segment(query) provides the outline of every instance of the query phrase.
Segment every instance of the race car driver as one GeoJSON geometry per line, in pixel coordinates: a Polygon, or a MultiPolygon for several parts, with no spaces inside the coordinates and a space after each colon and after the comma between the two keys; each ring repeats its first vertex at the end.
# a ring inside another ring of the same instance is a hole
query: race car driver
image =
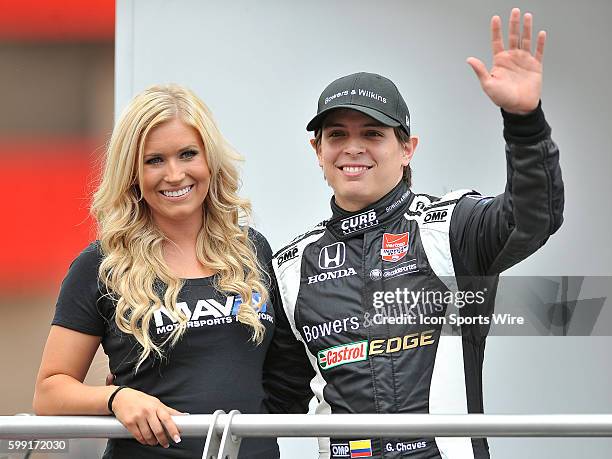
{"type": "MultiPolygon", "coordinates": [[[[357,73],[334,80],[320,95],[317,114],[306,127],[315,134],[312,144],[326,180],[333,190],[332,217],[294,240],[275,255],[273,263],[283,310],[279,313],[288,333],[269,350],[281,366],[306,356],[316,373],[310,384],[318,402],[316,413],[482,413],[482,374],[487,322],[446,328],[441,318],[452,312],[459,317],[485,317],[492,313],[498,274],[535,252],[562,225],[563,187],[557,150],[541,107],[542,61],[546,33],[539,32],[532,55],[532,15],[524,14],[521,34],[521,12],[514,8],[510,16],[507,48],[503,43],[500,17],[491,18],[493,65],[489,71],[477,58],[468,59],[486,95],[501,108],[506,145],[507,181],[504,193],[490,199],[471,191],[456,191],[440,198],[412,193],[410,163],[419,141],[410,133],[410,113],[394,82],[373,73],[357,73]],[[467,298],[469,292],[472,300],[459,305],[457,298],[467,298]],[[422,300],[430,293],[440,294],[432,300],[422,300]]],[[[434,438],[320,438],[320,458],[355,457],[481,459],[490,457],[486,439],[434,438]]],[[[286,395],[287,387],[272,387],[271,397],[286,395]]]]}

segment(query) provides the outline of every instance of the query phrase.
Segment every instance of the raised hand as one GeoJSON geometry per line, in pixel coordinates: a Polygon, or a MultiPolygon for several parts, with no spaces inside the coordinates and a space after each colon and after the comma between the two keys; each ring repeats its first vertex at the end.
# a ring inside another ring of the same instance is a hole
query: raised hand
{"type": "Polygon", "coordinates": [[[168,437],[172,438],[175,443],[179,443],[181,440],[179,431],[171,416],[185,414],[167,406],[155,397],[133,389],[126,388],[118,392],[113,402],[113,410],[116,418],[130,431],[137,441],[146,445],[155,445],[159,444],[166,448],[170,446],[168,437]]]}
{"type": "Polygon", "coordinates": [[[475,57],[468,58],[467,62],[474,70],[484,91],[494,103],[508,112],[519,114],[526,114],[537,108],[541,95],[543,65],[542,61],[546,36],[546,32],[542,31],[538,32],[535,54],[531,53],[532,29],[532,16],[529,12],[524,15],[522,37],[520,33],[521,21],[521,14],[519,8],[514,8],[511,13],[509,22],[508,49],[504,48],[501,26],[501,20],[499,16],[493,16],[491,20],[491,26],[493,61],[492,69],[488,71],[484,63],[475,57]]]}

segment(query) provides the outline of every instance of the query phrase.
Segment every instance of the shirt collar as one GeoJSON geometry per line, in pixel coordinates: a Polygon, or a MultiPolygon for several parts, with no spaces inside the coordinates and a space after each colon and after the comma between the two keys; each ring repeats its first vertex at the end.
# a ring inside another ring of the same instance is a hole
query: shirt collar
{"type": "Polygon", "coordinates": [[[397,212],[401,212],[405,207],[403,204],[409,203],[413,197],[412,193],[405,182],[402,181],[388,193],[379,200],[364,208],[354,212],[347,211],[338,206],[334,198],[331,198],[332,217],[327,224],[327,229],[331,231],[337,239],[346,239],[360,235],[385,223],[392,219],[397,212]]]}

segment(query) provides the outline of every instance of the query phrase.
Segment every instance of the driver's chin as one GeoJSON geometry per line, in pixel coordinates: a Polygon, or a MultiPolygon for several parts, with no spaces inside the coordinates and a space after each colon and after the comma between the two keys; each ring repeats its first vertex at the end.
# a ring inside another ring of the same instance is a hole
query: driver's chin
{"type": "Polygon", "coordinates": [[[354,211],[359,210],[367,206],[370,201],[369,194],[364,192],[363,185],[358,186],[353,189],[346,189],[347,187],[341,190],[339,189],[335,190],[336,203],[342,208],[348,211],[354,211]]]}

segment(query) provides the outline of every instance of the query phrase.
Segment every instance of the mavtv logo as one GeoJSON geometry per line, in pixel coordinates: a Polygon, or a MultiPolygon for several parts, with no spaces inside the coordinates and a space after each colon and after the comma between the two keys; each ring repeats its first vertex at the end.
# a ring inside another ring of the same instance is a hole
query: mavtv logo
{"type": "MultiPolygon", "coordinates": [[[[195,321],[203,319],[219,319],[237,315],[239,308],[242,303],[242,299],[240,295],[226,297],[225,303],[221,303],[214,298],[198,300],[192,311],[186,302],[177,302],[176,307],[185,314],[189,321],[195,321]]],[[[154,313],[154,320],[156,328],[164,325],[163,315],[167,317],[174,323],[178,323],[178,319],[163,306],[154,313]]],[[[260,300],[260,294],[253,292],[253,306],[260,300]]],[[[264,302],[259,312],[264,313],[266,312],[267,305],[264,302]]]]}

